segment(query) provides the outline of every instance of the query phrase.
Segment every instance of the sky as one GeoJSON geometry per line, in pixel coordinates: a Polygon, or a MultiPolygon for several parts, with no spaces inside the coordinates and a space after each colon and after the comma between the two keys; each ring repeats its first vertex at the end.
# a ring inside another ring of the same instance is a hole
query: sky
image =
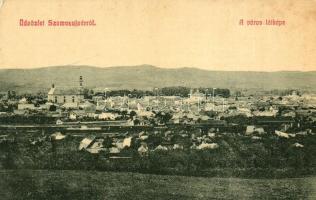
{"type": "Polygon", "coordinates": [[[0,9],[0,68],[32,68],[63,65],[86,65],[103,67],[118,66],[128,66],[148,64],[164,68],[193,67],[211,70],[239,71],[316,71],[316,0],[251,0],[157,0],[65,0],[5,0],[0,9]],[[94,19],[97,26],[81,27],[27,27],[19,26],[19,19],[36,20],[87,20],[94,19]],[[250,20],[265,21],[266,19],[285,20],[285,26],[249,26],[245,24],[250,20]],[[244,19],[244,25],[239,25],[240,19],[244,19]]]}

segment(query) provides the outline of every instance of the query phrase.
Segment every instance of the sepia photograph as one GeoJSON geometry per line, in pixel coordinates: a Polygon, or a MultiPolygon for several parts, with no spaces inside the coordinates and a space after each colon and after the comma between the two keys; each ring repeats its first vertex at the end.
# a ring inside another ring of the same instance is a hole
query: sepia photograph
{"type": "Polygon", "coordinates": [[[263,200],[278,199],[316,199],[316,0],[310,0],[149,0],[0,0],[0,200],[198,200],[221,199],[263,200]]]}

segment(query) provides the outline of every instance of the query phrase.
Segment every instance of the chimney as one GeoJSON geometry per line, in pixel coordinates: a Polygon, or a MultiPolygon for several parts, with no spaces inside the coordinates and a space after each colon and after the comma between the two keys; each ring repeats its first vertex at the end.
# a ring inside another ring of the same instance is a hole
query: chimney
{"type": "Polygon", "coordinates": [[[52,88],[56,87],[54,86],[56,85],[52,84],[52,88]]]}

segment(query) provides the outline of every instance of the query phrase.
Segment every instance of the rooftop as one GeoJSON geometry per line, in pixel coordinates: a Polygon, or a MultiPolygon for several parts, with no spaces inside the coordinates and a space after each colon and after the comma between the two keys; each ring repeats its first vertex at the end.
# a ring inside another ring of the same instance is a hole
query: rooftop
{"type": "Polygon", "coordinates": [[[72,88],[68,89],[60,88],[53,87],[49,90],[48,95],[76,95],[81,94],[81,92],[79,88],[72,88]]]}

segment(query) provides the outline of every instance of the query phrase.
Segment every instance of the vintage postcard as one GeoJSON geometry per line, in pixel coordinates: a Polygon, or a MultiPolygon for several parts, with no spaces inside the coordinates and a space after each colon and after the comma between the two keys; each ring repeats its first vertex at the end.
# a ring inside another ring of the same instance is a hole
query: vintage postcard
{"type": "Polygon", "coordinates": [[[209,199],[316,199],[316,0],[306,0],[120,0],[0,0],[0,199],[56,200],[150,199],[204,200],[209,199]]]}

